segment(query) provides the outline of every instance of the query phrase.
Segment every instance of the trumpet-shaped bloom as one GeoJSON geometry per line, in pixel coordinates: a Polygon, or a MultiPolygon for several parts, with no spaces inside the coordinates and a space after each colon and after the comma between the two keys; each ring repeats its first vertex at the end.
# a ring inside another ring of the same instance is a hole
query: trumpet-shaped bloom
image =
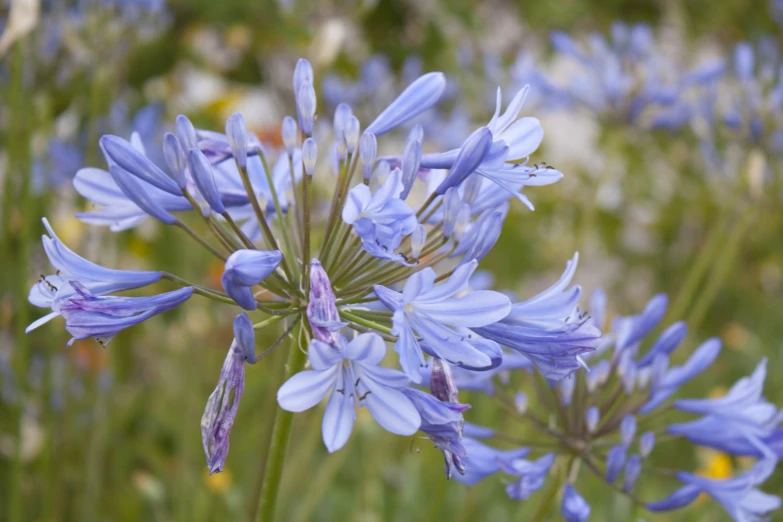
{"type": "Polygon", "coordinates": [[[710,496],[718,502],[735,522],[762,522],[768,519],[765,515],[781,506],[781,497],[764,493],[756,488],[770,475],[774,468],[774,463],[763,460],[756,463],[749,471],[727,480],[714,480],[684,472],[677,473],[677,479],[686,484],[664,500],[646,505],[647,509],[654,511],[669,511],[686,506],[692,502],[703,492],[710,496]]]}
{"type": "Polygon", "coordinates": [[[257,309],[257,303],[253,295],[252,287],[260,283],[275,270],[282,260],[282,255],[280,251],[266,251],[244,249],[236,251],[227,259],[221,281],[223,287],[227,294],[243,308],[247,310],[253,310],[257,309]]]}
{"type": "Polygon", "coordinates": [[[336,346],[313,340],[308,351],[309,359],[312,370],[303,371],[291,377],[278,391],[277,397],[280,407],[288,411],[299,412],[309,409],[317,404],[328,395],[329,399],[324,415],[322,429],[324,443],[331,453],[339,449],[348,441],[355,419],[355,406],[366,406],[377,422],[385,429],[395,434],[410,435],[417,431],[421,423],[421,417],[413,403],[400,389],[406,387],[409,381],[402,372],[378,366],[385,354],[385,344],[377,334],[359,334],[353,341],[336,346]]]}
{"type": "Polygon", "coordinates": [[[122,330],[140,323],[153,316],[175,308],[192,296],[193,288],[187,287],[149,297],[97,296],[92,294],[88,288],[76,281],[70,281],[75,293],[61,301],[60,311],[66,321],[66,329],[73,337],[69,344],[76,340],[93,338],[109,340],[122,330]]]}
{"type": "Polygon", "coordinates": [[[509,315],[499,322],[483,327],[472,329],[481,336],[518,351],[530,359],[548,379],[561,379],[573,373],[581,364],[579,355],[594,350],[600,337],[600,331],[584,318],[574,317],[581,292],[579,285],[567,289],[577,266],[578,254],[567,265],[564,274],[556,284],[533,298],[512,305],[509,315]]]}
{"type": "Polygon", "coordinates": [[[225,359],[216,388],[209,396],[201,421],[202,442],[210,475],[223,470],[229,447],[229,439],[244,388],[245,374],[245,362],[254,363],[254,333],[252,325],[246,314],[240,314],[234,320],[234,337],[225,359]]]}
{"type": "Polygon", "coordinates": [[[102,295],[152,284],[160,280],[163,272],[155,271],[134,271],[110,269],[86,260],[68,248],[57,236],[48,221],[44,217],[43,224],[49,235],[42,236],[43,247],[49,260],[56,270],[56,274],[44,277],[32,286],[28,298],[31,304],[44,308],[51,308],[52,312],[31,324],[25,331],[29,332],[59,315],[61,303],[76,292],[69,282],[78,282],[95,295],[102,295]]]}
{"type": "Polygon", "coordinates": [[[724,439],[729,442],[724,449],[729,449],[743,439],[747,441],[747,445],[756,449],[755,456],[771,456],[775,459],[779,458],[780,442],[775,440],[775,435],[781,433],[777,427],[783,420],[783,415],[778,408],[762,396],[767,364],[766,357],[759,364],[751,376],[743,378],[736,382],[725,396],[713,399],[688,399],[675,401],[674,406],[679,410],[704,415],[702,419],[669,427],[670,433],[683,435],[693,442],[703,440],[713,447],[722,448],[724,439]],[[772,449],[771,444],[779,451],[772,449]]]}
{"type": "Polygon", "coordinates": [[[400,356],[401,366],[412,381],[421,382],[419,367],[425,365],[422,342],[438,357],[456,364],[466,365],[476,369],[492,367],[493,361],[480,344],[471,344],[455,327],[475,327],[488,325],[500,320],[508,314],[511,305],[509,299],[501,293],[490,291],[469,291],[468,281],[479,263],[473,261],[457,268],[447,281],[435,285],[436,273],[430,268],[426,268],[412,275],[406,283],[401,293],[377,284],[374,289],[376,294],[383,304],[393,312],[393,333],[399,337],[394,348],[400,356]]]}
{"type": "Polygon", "coordinates": [[[417,223],[415,214],[399,196],[403,189],[400,170],[395,169],[389,176],[383,185],[375,194],[371,194],[369,187],[363,184],[358,185],[349,192],[341,217],[347,224],[352,225],[354,230],[361,239],[365,250],[376,257],[402,258],[393,252],[401,243],[403,236],[410,234],[415,230],[417,223]]]}
{"type": "MultiPolygon", "coordinates": [[[[649,413],[672,396],[684,384],[707,369],[717,357],[721,348],[721,340],[713,338],[706,341],[699,346],[684,365],[671,368],[663,373],[662,368],[657,370],[662,374],[658,376],[654,376],[649,401],[641,408],[640,413],[649,413]]],[[[667,364],[666,356],[659,355],[653,365],[663,366],[667,364]]]]}

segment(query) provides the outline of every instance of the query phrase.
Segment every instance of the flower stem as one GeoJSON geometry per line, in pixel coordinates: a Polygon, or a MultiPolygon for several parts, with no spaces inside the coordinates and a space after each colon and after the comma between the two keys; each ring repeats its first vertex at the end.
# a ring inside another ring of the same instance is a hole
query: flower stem
{"type": "MultiPolygon", "coordinates": [[[[278,407],[276,411],[261,490],[256,516],[257,522],[273,522],[277,500],[293,418],[293,413],[283,410],[278,407]]],[[[289,355],[286,365],[285,378],[286,382],[291,376],[303,369],[306,359],[306,353],[298,344],[299,336],[302,326],[300,321],[293,342],[289,349],[289,355]]]]}

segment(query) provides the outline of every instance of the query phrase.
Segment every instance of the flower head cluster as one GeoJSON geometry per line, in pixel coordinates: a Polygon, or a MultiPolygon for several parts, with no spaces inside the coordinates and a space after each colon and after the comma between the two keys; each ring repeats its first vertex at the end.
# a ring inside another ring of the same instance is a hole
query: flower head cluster
{"type": "MultiPolygon", "coordinates": [[[[499,90],[495,114],[450,150],[423,153],[424,130],[414,126],[399,154],[378,155],[383,136],[437,104],[447,86],[443,73],[423,73],[364,127],[349,105],[339,104],[334,112],[331,144],[320,143],[312,136],[317,110],[313,68],[303,59],[293,69],[294,110],[281,124],[282,149],[253,136],[239,113],[228,118],[224,134],[197,129],[182,115],[162,141],[166,170],[150,160],[138,137],[103,136],[99,141],[107,167],[81,169],[73,181],[78,191],[94,204],[92,210],[77,215],[86,222],[121,231],[151,218],[179,229],[224,264],[221,292],[167,273],[110,269],[85,260],[62,244],[46,221],[45,251],[57,272],[36,282],[29,301],[52,311],[30,328],[61,315],[74,339],[109,339],[124,329],[178,306],[195,294],[237,308],[234,334],[214,392],[208,399],[200,427],[209,472],[222,471],[246,376],[245,364],[255,364],[291,335],[285,381],[276,394],[281,409],[297,413],[325,403],[322,427],[323,442],[330,452],[342,448],[350,438],[358,408],[366,407],[377,423],[392,433],[409,436],[421,430],[444,455],[446,475],[471,485],[499,471],[517,477],[505,488],[510,496],[524,501],[542,487],[555,461],[566,454],[613,483],[623,474],[622,491],[630,494],[655,443],[655,431],[644,430],[633,453],[637,427],[715,359],[720,343],[708,340],[683,366],[669,368],[669,356],[685,336],[682,325],[671,326],[643,355],[638,347],[663,316],[666,298],[656,297],[640,315],[618,319],[602,341],[597,306],[591,319],[579,310],[581,287],[570,285],[579,260],[576,254],[557,283],[534,297],[517,302],[476,282],[474,272],[501,235],[508,207],[518,199],[533,209],[524,189],[554,183],[563,176],[557,170],[529,163],[544,136],[538,119],[519,116],[528,90],[520,89],[504,108],[499,90]],[[482,442],[496,433],[465,421],[470,406],[459,401],[458,387],[491,393],[543,432],[552,450],[531,459],[529,447],[501,450],[482,442]],[[534,373],[540,388],[551,394],[558,421],[541,419],[523,393],[511,398],[496,388],[512,370],[534,373]],[[277,340],[256,356],[254,330],[276,326],[284,329],[277,340]],[[141,298],[117,294],[164,281],[181,287],[141,298]],[[596,449],[610,441],[606,455],[596,449]]],[[[759,468],[748,475],[749,491],[768,474],[780,454],[778,409],[761,398],[764,366],[752,377],[739,383],[722,402],[677,400],[672,407],[700,416],[692,422],[668,426],[669,435],[759,459],[759,468]],[[720,434],[706,433],[716,422],[727,427],[720,434]]],[[[732,497],[735,488],[711,484],[681,472],[682,487],[674,501],[648,504],[652,510],[687,503],[695,491],[709,493],[730,509],[753,509],[746,498],[732,497]]],[[[566,520],[586,520],[591,509],[572,484],[565,488],[562,509],[566,520]]]]}
{"type": "MultiPolygon", "coordinates": [[[[503,457],[498,451],[491,457],[499,463],[493,470],[519,477],[505,488],[511,498],[525,500],[542,487],[556,457],[567,457],[571,465],[562,497],[562,515],[567,520],[583,521],[588,519],[591,507],[575,488],[582,465],[597,479],[651,511],[667,511],[685,507],[703,493],[714,497],[736,521],[762,520],[761,516],[780,507],[780,497],[761,492],[757,487],[770,475],[783,455],[781,444],[783,412],[762,396],[767,360],[761,361],[751,376],[739,380],[723,397],[711,399],[681,399],[675,397],[681,387],[704,372],[720,354],[721,342],[711,338],[694,350],[680,366],[669,364],[688,333],[685,324],[680,321],[663,330],[654,342],[647,341],[648,335],[659,326],[667,307],[666,295],[657,295],[639,315],[616,318],[597,349],[581,356],[590,371],[555,382],[541,379],[536,392],[544,395],[537,406],[553,404],[554,411],[533,406],[521,390],[514,398],[506,392],[507,408],[546,439],[530,442],[531,446],[548,440],[557,442],[556,450],[529,461],[526,456],[503,457]],[[678,441],[717,450],[730,455],[757,459],[750,469],[728,480],[714,480],[678,470],[664,470],[650,463],[657,445],[672,445],[678,441]],[[637,483],[654,479],[661,474],[676,478],[682,485],[668,497],[657,501],[644,500],[635,492],[637,483]],[[668,422],[666,414],[674,410],[694,417],[684,422],[668,422]]],[[[583,320],[602,327],[605,301],[602,291],[597,291],[592,300],[593,316],[583,320]]],[[[470,485],[472,465],[482,469],[484,464],[468,460],[464,480],[470,485]]],[[[476,430],[477,436],[490,437],[496,434],[491,430],[476,430]]]]}

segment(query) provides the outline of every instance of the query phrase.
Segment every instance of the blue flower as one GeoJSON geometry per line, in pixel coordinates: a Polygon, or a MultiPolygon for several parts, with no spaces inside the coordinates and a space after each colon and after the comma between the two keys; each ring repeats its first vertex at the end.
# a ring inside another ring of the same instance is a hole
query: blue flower
{"type": "Polygon", "coordinates": [[[781,439],[781,430],[777,427],[783,420],[783,415],[779,409],[762,396],[763,386],[766,374],[766,357],[759,364],[751,376],[743,378],[736,382],[725,396],[714,399],[687,399],[675,401],[674,406],[681,411],[705,415],[699,420],[673,425],[668,428],[669,433],[684,436],[693,442],[736,454],[735,450],[740,450],[739,454],[778,459],[782,456],[783,443],[781,439]]]}
{"type": "Polygon", "coordinates": [[[736,477],[726,480],[714,480],[684,472],[677,472],[677,479],[686,484],[663,500],[645,505],[648,509],[655,512],[672,510],[681,508],[691,503],[703,492],[710,496],[718,502],[735,522],[762,522],[769,519],[765,515],[781,506],[781,500],[778,496],[766,494],[755,487],[761,484],[770,475],[775,465],[763,460],[758,462],[748,471],[736,477]]]}
{"type": "Polygon", "coordinates": [[[400,170],[395,169],[389,176],[381,188],[372,195],[368,186],[363,184],[357,185],[349,192],[342,213],[342,218],[347,224],[352,225],[354,230],[361,239],[365,251],[377,257],[402,261],[403,257],[393,252],[400,244],[403,237],[413,232],[417,225],[415,213],[399,197],[403,189],[400,170]]]}
{"type": "Polygon", "coordinates": [[[188,299],[193,293],[191,286],[157,295],[141,297],[101,296],[93,295],[87,287],[76,281],[69,282],[76,292],[63,300],[60,305],[60,312],[66,320],[66,329],[73,337],[71,341],[90,338],[103,339],[107,342],[122,330],[140,323],[153,316],[175,308],[188,299]]]}
{"type": "Polygon", "coordinates": [[[253,295],[252,287],[260,283],[276,270],[282,259],[282,253],[276,250],[268,251],[241,249],[232,253],[226,261],[224,272],[221,278],[222,285],[227,294],[243,308],[247,310],[253,310],[257,309],[257,303],[253,295]]]}
{"type": "Polygon", "coordinates": [[[657,356],[653,366],[653,379],[650,396],[647,403],[639,410],[643,414],[648,413],[670,398],[684,384],[707,369],[717,357],[721,348],[721,340],[713,338],[706,341],[699,346],[684,365],[665,370],[668,358],[662,355],[657,356]]]}
{"type": "Polygon", "coordinates": [[[294,412],[304,411],[316,405],[326,396],[330,396],[324,415],[322,431],[324,443],[331,453],[339,449],[348,441],[355,419],[355,406],[366,406],[374,418],[385,429],[398,435],[411,435],[417,431],[421,423],[421,417],[412,402],[400,389],[406,387],[409,381],[402,372],[378,366],[385,354],[385,344],[378,335],[369,333],[360,335],[341,346],[333,346],[314,339],[311,343],[308,352],[310,364],[313,369],[300,372],[292,377],[278,389],[277,399],[281,408],[294,412]]]}
{"type": "Polygon", "coordinates": [[[561,513],[566,522],[586,522],[589,518],[591,511],[590,505],[586,501],[569,482],[564,488],[563,498],[561,506],[561,513]]]}
{"type": "Polygon", "coordinates": [[[430,108],[439,100],[446,87],[446,79],[442,72],[433,72],[423,75],[406,88],[365,130],[379,136],[430,108]]]}
{"type": "Polygon", "coordinates": [[[254,362],[254,330],[246,314],[240,314],[234,319],[234,339],[230,346],[224,362],[216,388],[209,396],[201,421],[202,442],[210,475],[223,470],[229,447],[229,438],[244,389],[245,373],[245,362],[254,362]]]}
{"type": "Polygon", "coordinates": [[[465,461],[465,473],[453,477],[459,482],[471,486],[479,482],[485,478],[500,471],[503,464],[507,465],[512,461],[524,457],[529,453],[529,449],[523,447],[510,450],[500,450],[486,445],[472,438],[466,436],[462,442],[467,453],[468,457],[465,461]]]}
{"type": "Polygon", "coordinates": [[[529,300],[513,304],[507,317],[494,324],[478,328],[471,328],[478,334],[525,355],[534,363],[545,377],[552,379],[561,379],[569,375],[582,365],[578,355],[594,350],[600,337],[600,331],[584,318],[574,317],[581,291],[578,285],[566,291],[577,266],[578,254],[573,259],[567,263],[566,270],[558,282],[548,289],[529,300]]]}
{"type": "Polygon", "coordinates": [[[519,480],[512,482],[506,486],[506,493],[510,498],[523,501],[528,499],[532,494],[543,486],[550,469],[555,459],[555,453],[548,453],[536,460],[532,461],[521,458],[508,461],[501,460],[500,465],[502,471],[520,477],[519,480]]]}
{"type": "Polygon", "coordinates": [[[61,303],[76,292],[69,282],[78,282],[96,296],[150,285],[160,280],[164,273],[157,271],[140,271],[118,270],[103,267],[87,260],[70,250],[56,235],[48,221],[44,218],[43,223],[49,235],[42,236],[43,247],[50,262],[58,273],[44,277],[32,286],[28,298],[33,305],[44,308],[51,308],[52,312],[32,323],[25,331],[29,332],[61,314],[61,303]]]}
{"type": "MultiPolygon", "coordinates": [[[[510,300],[501,293],[490,291],[469,291],[468,281],[479,263],[473,261],[456,269],[446,282],[435,285],[436,273],[429,267],[413,274],[405,284],[402,294],[380,285],[374,287],[375,293],[384,305],[393,311],[393,333],[399,337],[394,348],[400,356],[400,365],[412,381],[421,382],[419,367],[425,364],[422,348],[422,342],[437,356],[450,362],[469,366],[473,368],[488,368],[493,365],[492,356],[488,355],[486,347],[469,342],[465,335],[458,332],[455,327],[470,328],[492,324],[506,316],[510,308],[510,300]]],[[[493,353],[499,353],[499,349],[489,346],[493,353]]]]}

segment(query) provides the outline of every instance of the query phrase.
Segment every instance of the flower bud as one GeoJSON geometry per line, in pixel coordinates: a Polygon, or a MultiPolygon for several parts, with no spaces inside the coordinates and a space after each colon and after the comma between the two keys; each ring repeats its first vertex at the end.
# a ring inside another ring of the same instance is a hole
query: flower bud
{"type": "Polygon", "coordinates": [[[651,452],[654,448],[655,444],[655,433],[651,431],[647,431],[640,436],[639,443],[639,450],[642,458],[646,458],[651,452]]]}
{"type": "Polygon", "coordinates": [[[167,175],[156,165],[124,139],[111,135],[105,135],[100,138],[100,146],[109,164],[114,164],[133,176],[170,194],[181,197],[182,192],[178,184],[167,175]]]}
{"type": "Polygon", "coordinates": [[[586,522],[589,518],[591,512],[591,508],[584,498],[580,495],[571,484],[566,484],[564,491],[561,507],[561,514],[566,522],[586,522]]]}
{"type": "Polygon", "coordinates": [[[625,415],[621,421],[620,428],[621,444],[626,448],[630,447],[636,432],[636,418],[632,415],[625,415]]]}
{"type": "Polygon", "coordinates": [[[227,259],[221,281],[223,287],[227,294],[244,309],[254,311],[257,306],[251,287],[260,283],[275,270],[282,260],[282,253],[276,250],[268,251],[242,249],[236,251],[227,259]]]}
{"type": "Polygon", "coordinates": [[[175,122],[175,133],[181,144],[184,150],[187,150],[198,147],[198,140],[195,128],[189,119],[183,115],[177,115],[175,122]]]}
{"type": "Polygon", "coordinates": [[[175,179],[180,189],[184,190],[187,184],[187,179],[186,172],[187,166],[185,153],[178,138],[173,133],[165,133],[163,143],[163,149],[164,157],[168,167],[175,179]]]}
{"type": "Polygon", "coordinates": [[[166,224],[171,225],[177,222],[177,218],[172,215],[157,199],[151,197],[147,186],[146,188],[141,181],[116,164],[109,165],[109,172],[115,182],[119,188],[129,199],[146,213],[151,216],[166,224]]]}
{"type": "Polygon", "coordinates": [[[527,411],[528,405],[528,399],[526,394],[520,391],[515,394],[515,399],[514,401],[516,410],[521,415],[525,415],[527,411]]]}
{"type": "Polygon", "coordinates": [[[464,202],[472,205],[475,201],[478,195],[484,179],[482,176],[469,176],[467,180],[465,181],[463,189],[462,198],[464,202]]]}
{"type": "Polygon", "coordinates": [[[363,178],[366,182],[372,177],[373,169],[377,154],[377,138],[372,132],[364,132],[361,137],[359,143],[359,152],[362,163],[363,178]]]}
{"type": "Polygon", "coordinates": [[[247,145],[248,139],[248,133],[245,121],[242,115],[238,113],[234,113],[228,119],[226,123],[226,134],[228,138],[232,153],[236,161],[242,168],[246,168],[248,149],[247,145]]]}
{"type": "Polygon", "coordinates": [[[460,209],[456,217],[454,224],[453,236],[456,241],[461,241],[465,234],[469,225],[471,212],[470,211],[470,206],[466,204],[462,204],[460,209]]]}
{"type": "Polygon", "coordinates": [[[314,84],[314,73],[311,64],[305,58],[300,58],[296,63],[293,75],[293,92],[298,93],[302,85],[307,84],[314,84]]]}
{"type": "Polygon", "coordinates": [[[411,256],[415,259],[417,259],[421,253],[425,245],[427,236],[427,231],[425,226],[419,223],[414,230],[411,235],[411,256]]]}
{"type": "Polygon", "coordinates": [[[336,303],[336,299],[329,278],[318,259],[313,259],[310,263],[310,290],[306,313],[309,322],[315,339],[337,347],[340,343],[340,328],[345,324],[340,322],[340,318],[336,303]]]}
{"type": "Polygon", "coordinates": [[[576,380],[573,376],[569,376],[559,381],[558,385],[560,389],[560,400],[562,405],[568,407],[571,403],[572,399],[575,388],[576,380]]]}
{"type": "Polygon", "coordinates": [[[462,204],[458,190],[453,187],[446,191],[444,198],[443,211],[443,225],[442,229],[445,237],[449,237],[453,232],[455,223],[462,204]]]}
{"type": "Polygon", "coordinates": [[[281,129],[281,135],[284,146],[288,155],[292,157],[297,141],[297,124],[293,117],[285,116],[282,122],[281,129]]]}
{"type": "Polygon", "coordinates": [[[252,364],[256,362],[255,355],[255,341],[253,325],[246,313],[240,313],[235,318],[233,324],[233,329],[235,341],[244,357],[246,362],[252,364]]]}
{"type": "Polygon", "coordinates": [[[356,116],[351,115],[346,122],[345,131],[345,141],[348,153],[352,153],[355,151],[358,144],[360,132],[360,123],[356,116]]]}
{"type": "Polygon", "coordinates": [[[638,455],[632,455],[628,460],[625,466],[623,485],[623,490],[627,492],[631,490],[639,477],[641,472],[642,458],[638,455]]]}
{"type": "Polygon", "coordinates": [[[229,447],[229,438],[244,389],[246,356],[237,341],[231,344],[222,368],[217,386],[208,399],[201,421],[201,431],[203,448],[206,456],[209,475],[223,470],[229,447]]]}
{"type": "Polygon", "coordinates": [[[450,187],[457,187],[470,175],[478,168],[492,144],[493,137],[491,131],[486,127],[481,127],[468,137],[462,146],[449,172],[446,177],[436,190],[436,194],[443,195],[450,187]]]}
{"type": "Polygon", "coordinates": [[[302,145],[302,159],[304,166],[305,172],[308,176],[312,176],[315,168],[318,150],[317,144],[313,138],[307,138],[302,145]]]}
{"type": "Polygon", "coordinates": [[[614,446],[608,451],[607,460],[606,468],[607,466],[606,479],[610,484],[615,482],[619,476],[619,475],[622,470],[626,460],[626,448],[621,445],[614,446]]]}
{"type": "Polygon", "coordinates": [[[585,415],[585,421],[588,433],[593,434],[597,428],[600,417],[600,413],[599,408],[595,406],[591,406],[586,410],[585,415]]]}
{"type": "Polygon", "coordinates": [[[297,111],[299,115],[299,124],[304,134],[310,136],[312,133],[314,120],[316,109],[316,95],[313,87],[309,82],[302,85],[298,92],[297,99],[297,111]]]}
{"type": "Polygon", "coordinates": [[[400,195],[400,199],[405,200],[409,194],[412,188],[419,170],[422,155],[421,144],[415,140],[411,140],[407,144],[404,150],[401,163],[403,190],[400,195]]]}
{"type": "Polygon", "coordinates": [[[421,125],[417,124],[411,129],[408,135],[407,140],[408,142],[415,141],[421,144],[423,141],[424,132],[421,125]]]}
{"type": "Polygon", "coordinates": [[[212,210],[219,214],[224,214],[226,211],[221,199],[215,180],[213,170],[208,160],[200,150],[195,148],[188,151],[187,156],[187,163],[194,181],[199,191],[212,210]]]}

